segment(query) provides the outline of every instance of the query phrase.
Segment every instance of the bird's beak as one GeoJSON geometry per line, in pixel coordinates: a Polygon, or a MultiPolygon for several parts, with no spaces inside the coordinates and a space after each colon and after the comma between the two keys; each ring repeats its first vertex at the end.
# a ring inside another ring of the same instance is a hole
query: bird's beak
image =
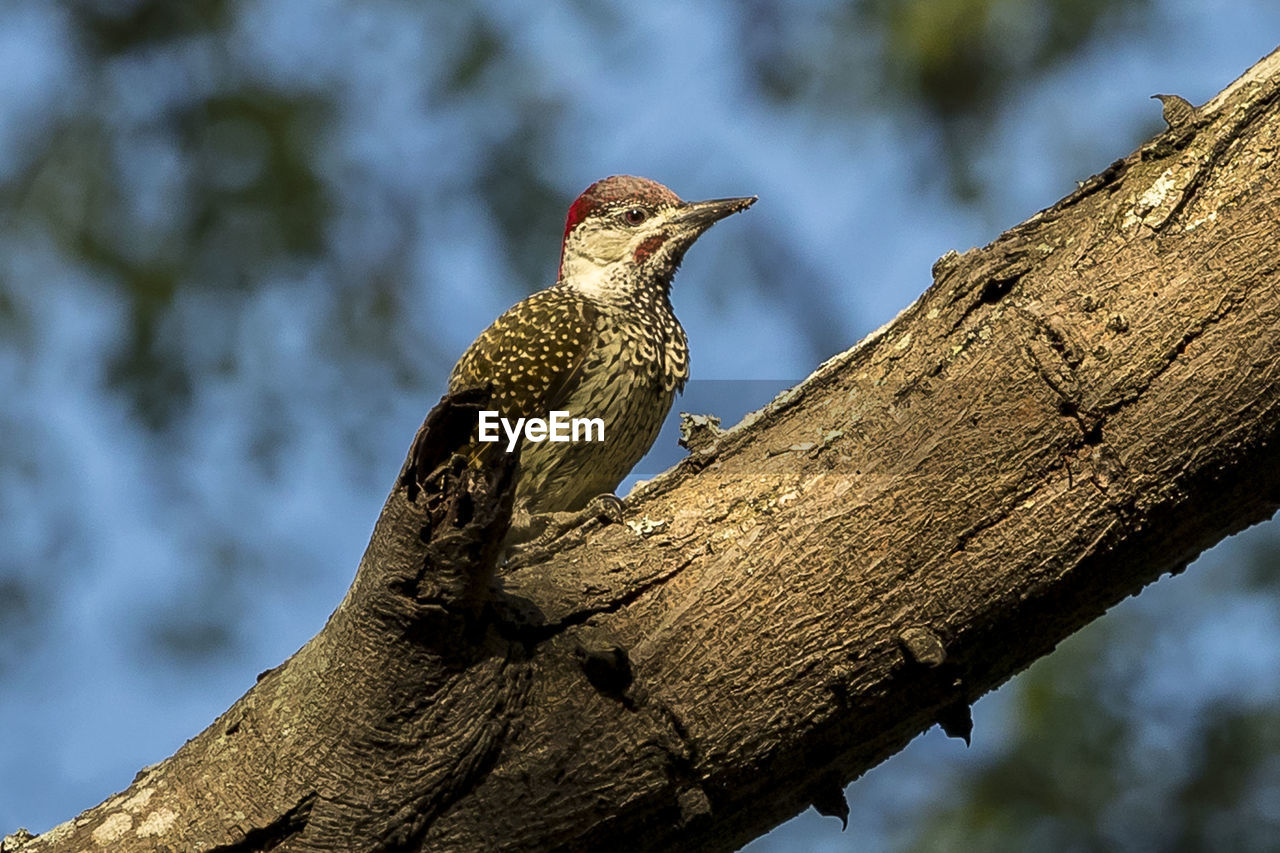
{"type": "Polygon", "coordinates": [[[723,218],[746,209],[757,201],[757,196],[719,199],[685,203],[681,211],[674,221],[678,224],[691,226],[701,231],[723,218]]]}

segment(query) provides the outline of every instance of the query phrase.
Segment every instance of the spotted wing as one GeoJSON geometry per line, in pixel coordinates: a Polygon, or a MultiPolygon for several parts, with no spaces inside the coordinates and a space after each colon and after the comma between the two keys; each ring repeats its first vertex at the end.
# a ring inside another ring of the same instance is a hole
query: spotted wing
{"type": "Polygon", "coordinates": [[[567,289],[553,288],[533,294],[503,314],[473,342],[460,359],[451,375],[449,385],[451,391],[492,385],[492,405],[504,418],[546,417],[548,412],[563,405],[581,381],[584,365],[595,341],[597,312],[588,302],[567,289]]]}

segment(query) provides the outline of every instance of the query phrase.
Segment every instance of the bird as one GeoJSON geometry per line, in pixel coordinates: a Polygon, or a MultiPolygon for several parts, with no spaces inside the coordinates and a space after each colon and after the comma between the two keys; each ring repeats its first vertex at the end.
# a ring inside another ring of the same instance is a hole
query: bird
{"type": "Polygon", "coordinates": [[[1170,129],[1181,127],[1195,121],[1199,111],[1190,102],[1178,95],[1166,94],[1155,94],[1150,98],[1160,100],[1162,104],[1162,116],[1170,129]]]}
{"type": "MultiPolygon", "coordinates": [[[[491,409],[511,423],[560,411],[575,419],[601,419],[602,440],[556,441],[523,441],[514,478],[513,529],[539,514],[581,512],[597,497],[611,498],[618,485],[653,444],[676,395],[690,377],[687,335],[673,312],[670,296],[674,276],[689,247],[717,221],[752,206],[756,196],[686,202],[660,182],[628,175],[612,175],[589,185],[567,209],[556,283],[525,298],[498,317],[462,354],[447,380],[450,394],[477,388],[488,389],[491,409]]],[[[467,451],[473,461],[507,449],[503,442],[480,443],[479,423],[467,451]]]]}

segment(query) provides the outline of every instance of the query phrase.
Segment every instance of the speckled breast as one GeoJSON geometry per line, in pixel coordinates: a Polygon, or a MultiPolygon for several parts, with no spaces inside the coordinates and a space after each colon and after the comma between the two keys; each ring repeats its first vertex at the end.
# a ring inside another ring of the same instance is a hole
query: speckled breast
{"type": "Polygon", "coordinates": [[[604,441],[524,443],[515,503],[531,512],[577,510],[602,493],[611,493],[652,446],[675,397],[688,375],[688,355],[684,332],[676,323],[672,329],[619,325],[602,318],[601,343],[588,358],[582,381],[562,406],[571,418],[602,418],[604,425],[604,441]]]}

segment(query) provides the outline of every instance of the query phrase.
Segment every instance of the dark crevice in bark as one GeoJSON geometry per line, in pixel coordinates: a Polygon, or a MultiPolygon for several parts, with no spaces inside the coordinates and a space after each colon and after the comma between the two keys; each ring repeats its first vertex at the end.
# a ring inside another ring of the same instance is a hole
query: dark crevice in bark
{"type": "Polygon", "coordinates": [[[1131,156],[1114,160],[1102,171],[1082,181],[1077,181],[1077,189],[1041,214],[1042,218],[1057,217],[1075,206],[1085,202],[1093,195],[1104,189],[1113,188],[1123,180],[1131,161],[1131,156]]]}
{"type": "Polygon", "coordinates": [[[317,798],[317,794],[313,791],[304,796],[293,806],[268,825],[263,827],[249,830],[241,841],[212,848],[211,853],[264,853],[274,850],[302,833],[306,827],[317,798]]]}
{"type": "Polygon", "coordinates": [[[1132,405],[1143,397],[1168,370],[1174,366],[1185,352],[1188,346],[1203,335],[1210,328],[1219,323],[1230,314],[1237,305],[1248,297],[1248,287],[1243,295],[1237,300],[1231,299],[1230,295],[1224,295],[1219,301],[1216,309],[1199,322],[1197,326],[1184,332],[1177,343],[1164,352],[1159,364],[1145,373],[1137,387],[1128,389],[1114,401],[1101,403],[1098,408],[1102,417],[1113,415],[1132,405]]]}

